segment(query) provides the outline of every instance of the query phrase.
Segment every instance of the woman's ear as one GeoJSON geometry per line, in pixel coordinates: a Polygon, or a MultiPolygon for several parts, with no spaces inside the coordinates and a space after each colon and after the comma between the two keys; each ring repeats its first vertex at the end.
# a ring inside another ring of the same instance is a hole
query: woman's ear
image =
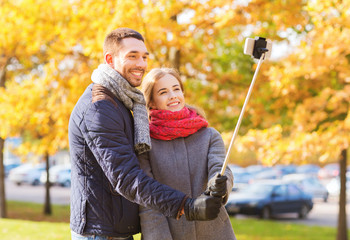
{"type": "Polygon", "coordinates": [[[106,53],[105,57],[105,61],[110,67],[114,68],[113,60],[113,56],[109,53],[106,53]]]}
{"type": "Polygon", "coordinates": [[[149,104],[148,104],[150,109],[155,109],[155,105],[152,100],[151,102],[150,100],[149,104]]]}

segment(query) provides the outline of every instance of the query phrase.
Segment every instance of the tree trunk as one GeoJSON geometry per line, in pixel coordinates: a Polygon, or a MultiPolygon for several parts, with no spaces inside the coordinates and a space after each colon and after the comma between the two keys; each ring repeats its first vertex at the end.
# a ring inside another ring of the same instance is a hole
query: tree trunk
{"type": "Polygon", "coordinates": [[[6,205],[5,187],[5,183],[4,164],[3,153],[4,143],[4,139],[0,138],[0,218],[7,218],[6,205]]]}
{"type": "MultiPolygon", "coordinates": [[[[170,47],[169,52],[169,59],[172,66],[170,67],[172,67],[179,71],[180,67],[180,50],[175,47],[170,47]]],[[[172,16],[171,15],[170,19],[175,22],[177,22],[177,14],[176,14],[172,16]]]]}
{"type": "Polygon", "coordinates": [[[338,222],[337,233],[337,240],[347,240],[348,238],[347,233],[347,229],[346,208],[346,177],[347,157],[347,150],[343,149],[341,153],[340,160],[340,185],[339,206],[338,222]]]}
{"type": "Polygon", "coordinates": [[[180,64],[180,50],[176,49],[175,47],[171,47],[170,50],[169,55],[169,59],[173,68],[177,69],[179,72],[180,64]]]}
{"type": "MultiPolygon", "coordinates": [[[[4,164],[4,153],[3,155],[4,149],[4,145],[5,139],[4,139],[0,137],[0,218],[7,218],[6,205],[5,187],[5,183],[4,164]]],[[[6,68],[10,61],[10,59],[8,59],[4,65],[0,70],[0,88],[5,88],[6,72],[6,68]]]]}
{"type": "Polygon", "coordinates": [[[49,174],[49,155],[47,152],[45,155],[46,168],[46,172],[47,176],[45,186],[45,197],[44,210],[44,214],[47,215],[51,215],[52,213],[50,197],[50,184],[51,186],[49,179],[50,175],[49,174]]]}

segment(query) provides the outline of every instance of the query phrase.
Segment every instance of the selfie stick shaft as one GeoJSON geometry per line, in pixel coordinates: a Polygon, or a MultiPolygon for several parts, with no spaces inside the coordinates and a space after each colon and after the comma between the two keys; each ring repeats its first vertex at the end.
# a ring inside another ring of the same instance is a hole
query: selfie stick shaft
{"type": "Polygon", "coordinates": [[[234,133],[229,146],[220,174],[222,175],[220,176],[224,175],[228,162],[228,158],[233,144],[238,133],[240,126],[244,113],[245,109],[251,94],[256,78],[257,75],[260,68],[260,66],[265,56],[265,53],[263,53],[260,58],[256,69],[250,86],[244,103],[237,123],[235,128],[234,133]]]}

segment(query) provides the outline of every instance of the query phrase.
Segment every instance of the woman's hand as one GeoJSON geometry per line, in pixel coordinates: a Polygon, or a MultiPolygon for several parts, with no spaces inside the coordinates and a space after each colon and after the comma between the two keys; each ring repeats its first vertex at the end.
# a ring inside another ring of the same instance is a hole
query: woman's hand
{"type": "Polygon", "coordinates": [[[207,195],[210,195],[216,197],[225,197],[227,194],[227,186],[226,181],[227,183],[227,178],[225,175],[221,176],[220,173],[216,173],[216,175],[209,180],[206,192],[207,195]]]}

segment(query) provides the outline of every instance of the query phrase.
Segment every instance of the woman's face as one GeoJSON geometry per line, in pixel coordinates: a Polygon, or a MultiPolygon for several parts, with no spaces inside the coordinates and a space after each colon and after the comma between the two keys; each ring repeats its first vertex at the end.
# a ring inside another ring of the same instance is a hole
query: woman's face
{"type": "Polygon", "coordinates": [[[184,95],[179,82],[173,75],[167,74],[158,80],[154,85],[152,93],[152,100],[150,103],[150,107],[153,109],[162,110],[179,111],[185,106],[185,102],[184,95]]]}

